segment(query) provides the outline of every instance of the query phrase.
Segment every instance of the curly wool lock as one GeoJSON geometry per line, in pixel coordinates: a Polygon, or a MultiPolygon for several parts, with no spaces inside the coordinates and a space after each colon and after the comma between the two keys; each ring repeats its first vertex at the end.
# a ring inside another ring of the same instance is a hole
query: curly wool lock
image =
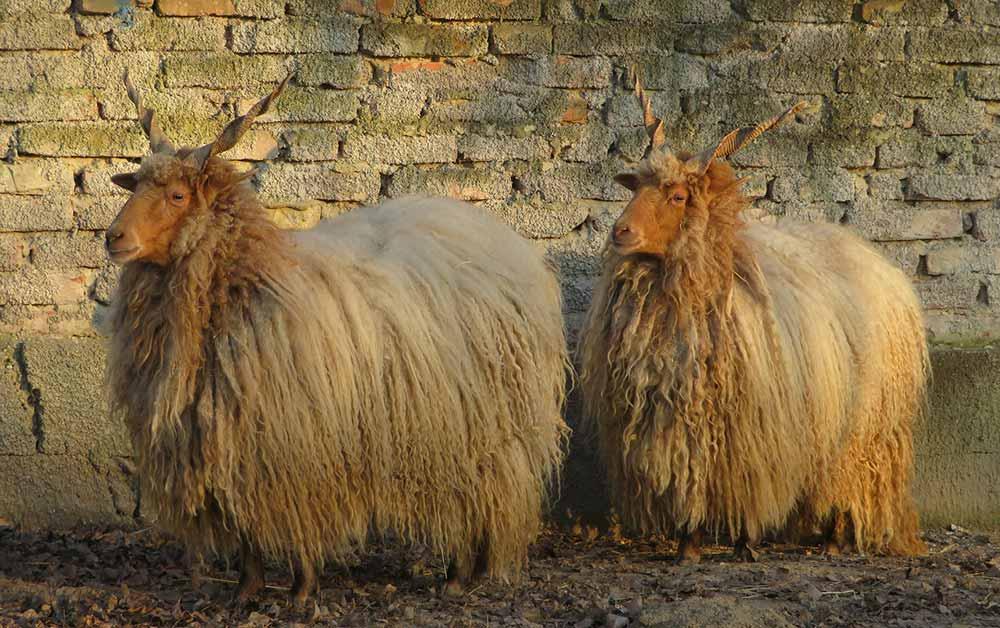
{"type": "MultiPolygon", "coordinates": [[[[156,509],[158,524],[177,535],[197,554],[243,551],[245,576],[261,577],[260,569],[246,564],[260,554],[299,566],[306,578],[299,599],[307,595],[312,566],[351,557],[372,531],[393,531],[467,567],[475,560],[490,577],[515,578],[526,560],[527,547],[540,530],[543,508],[560,468],[568,429],[561,415],[568,364],[557,280],[540,252],[503,223],[475,207],[455,200],[408,198],[354,211],[303,232],[283,232],[268,220],[246,175],[212,154],[234,143],[253,118],[235,120],[213,147],[174,150],[129,87],[154,150],[137,172],[115,177],[134,194],[107,235],[112,255],[137,255],[146,248],[113,244],[139,238],[117,223],[142,231],[140,207],[170,189],[191,190],[195,198],[178,223],[162,263],[127,261],[106,322],[110,335],[108,376],[112,408],[128,425],[139,464],[144,502],[156,509]]],[[[241,593],[251,594],[263,583],[241,582],[241,593]]]]}
{"type": "Polygon", "coordinates": [[[617,505],[627,523],[641,531],[689,534],[698,529],[753,541],[798,516],[819,522],[849,516],[854,546],[859,550],[911,555],[923,550],[910,491],[913,422],[922,410],[928,367],[921,308],[908,279],[863,241],[836,225],[745,225],[738,214],[748,205],[729,164],[653,149],[632,176],[635,187],[684,185],[690,194],[676,238],[659,257],[622,254],[609,244],[583,331],[579,355],[586,416],[595,427],[617,505]]]}

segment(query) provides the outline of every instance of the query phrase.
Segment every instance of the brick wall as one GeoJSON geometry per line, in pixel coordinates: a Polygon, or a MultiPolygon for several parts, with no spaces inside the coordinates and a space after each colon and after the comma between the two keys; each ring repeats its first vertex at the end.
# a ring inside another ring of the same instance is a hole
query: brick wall
{"type": "Polygon", "coordinates": [[[261,194],[280,224],[301,228],[358,205],[410,192],[457,196],[487,206],[550,251],[563,274],[571,322],[587,306],[589,278],[608,227],[626,196],[610,179],[623,163],[641,156],[646,141],[624,71],[637,62],[676,147],[698,150],[734,126],[756,121],[803,97],[816,105],[795,124],[771,134],[735,158],[756,201],[752,218],[830,220],[852,226],[881,246],[917,283],[935,341],[973,342],[1000,335],[1000,4],[990,0],[778,1],[774,0],[74,0],[0,0],[0,333],[91,335],[90,316],[107,301],[116,276],[101,250],[101,234],[123,201],[108,175],[128,169],[147,149],[120,79],[127,67],[175,142],[203,143],[294,66],[298,76],[272,112],[228,156],[238,160],[271,160],[259,183],[261,194]]]}
{"type": "MultiPolygon", "coordinates": [[[[638,63],[675,147],[697,151],[735,126],[755,122],[804,97],[816,106],[797,123],[771,133],[735,158],[756,201],[752,219],[778,221],[786,218],[840,221],[873,240],[912,277],[925,304],[934,341],[976,344],[1000,335],[1000,4],[990,0],[804,0],[0,0],[0,516],[31,527],[131,521],[140,508],[122,426],[109,423],[101,392],[101,342],[94,338],[90,318],[107,302],[116,277],[101,248],[102,232],[125,199],[108,178],[133,166],[147,148],[120,80],[126,67],[175,142],[204,143],[294,67],[299,73],[276,107],[227,156],[244,161],[269,161],[258,187],[275,219],[287,227],[307,227],[350,208],[409,192],[453,195],[487,206],[546,249],[561,270],[571,328],[585,308],[598,252],[626,194],[610,179],[624,163],[642,156],[646,140],[624,72],[638,63]]],[[[959,443],[947,451],[923,438],[917,479],[952,501],[922,498],[922,507],[972,523],[992,516],[981,508],[997,471],[974,460],[996,458],[995,404],[987,391],[947,384],[967,380],[944,367],[940,407],[957,409],[927,429],[959,443]]],[[[574,457],[567,469],[568,487],[581,482],[587,495],[595,493],[586,460],[574,457]]],[[[986,382],[998,362],[978,358],[986,382]]]]}

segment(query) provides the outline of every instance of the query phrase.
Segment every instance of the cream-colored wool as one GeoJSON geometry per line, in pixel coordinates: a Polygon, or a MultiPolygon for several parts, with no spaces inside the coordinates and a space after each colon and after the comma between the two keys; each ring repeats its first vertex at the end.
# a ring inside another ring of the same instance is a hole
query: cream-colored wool
{"type": "Polygon", "coordinates": [[[660,183],[688,181],[692,195],[679,236],[663,259],[620,257],[609,245],[582,335],[579,357],[586,415],[595,427],[616,503],[626,523],[644,533],[705,529],[735,538],[746,531],[752,540],[779,528],[797,512],[822,520],[837,511],[849,513],[854,522],[854,542],[859,551],[909,554],[923,551],[910,486],[913,460],[912,427],[923,406],[928,363],[921,308],[907,277],[860,239],[841,227],[823,224],[784,226],[744,225],[737,214],[747,205],[727,163],[714,162],[708,172],[712,187],[696,173],[700,164],[658,150],[639,166],[638,177],[660,183]]]}
{"type": "MultiPolygon", "coordinates": [[[[536,248],[480,209],[451,199],[403,199],[351,212],[303,233],[283,234],[268,224],[249,184],[241,183],[188,218],[171,250],[177,262],[165,268],[139,263],[126,265],[112,308],[109,368],[112,408],[127,421],[138,458],[144,501],[157,511],[159,524],[180,537],[195,552],[230,552],[244,539],[268,557],[307,564],[347,558],[364,543],[370,531],[395,531],[406,539],[426,544],[444,558],[469,556],[484,547],[489,576],[515,578],[537,533],[550,486],[560,469],[567,429],[561,416],[567,364],[558,282],[536,248]]],[[[213,157],[208,177],[236,176],[231,167],[213,157]]]]}

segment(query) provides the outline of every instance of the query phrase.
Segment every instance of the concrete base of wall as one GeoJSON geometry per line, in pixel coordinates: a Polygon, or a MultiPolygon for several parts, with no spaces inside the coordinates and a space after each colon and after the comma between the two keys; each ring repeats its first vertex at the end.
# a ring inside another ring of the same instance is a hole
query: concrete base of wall
{"type": "MultiPolygon", "coordinates": [[[[130,525],[136,523],[139,501],[124,427],[109,420],[102,386],[103,352],[100,340],[85,338],[0,337],[0,492],[0,519],[27,528],[59,528],[96,524],[130,525]]],[[[933,353],[934,376],[928,417],[918,432],[915,491],[925,527],[955,524],[974,529],[1000,531],[1000,348],[971,350],[940,350],[933,353]]],[[[601,468],[593,447],[581,430],[575,431],[555,516],[601,527],[608,519],[608,501],[601,468]]],[[[577,400],[572,399],[568,411],[572,424],[580,414],[577,400]]]]}

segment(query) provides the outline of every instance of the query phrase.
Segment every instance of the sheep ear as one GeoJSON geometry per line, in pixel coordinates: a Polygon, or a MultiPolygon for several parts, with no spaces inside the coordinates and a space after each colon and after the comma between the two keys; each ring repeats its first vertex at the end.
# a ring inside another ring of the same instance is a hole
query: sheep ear
{"type": "Polygon", "coordinates": [[[741,149],[765,132],[773,128],[803,109],[809,104],[805,101],[801,101],[780,114],[754,127],[741,127],[729,133],[721,139],[715,147],[702,152],[697,159],[701,165],[699,174],[704,175],[714,160],[728,157],[741,149]]]}
{"type": "Polygon", "coordinates": [[[134,192],[138,183],[137,173],[126,173],[116,174],[111,177],[112,183],[131,192],[134,192]]]}
{"type": "Polygon", "coordinates": [[[619,184],[632,191],[635,191],[639,186],[639,177],[634,173],[626,172],[624,173],[620,173],[614,176],[614,181],[619,184]]]}

